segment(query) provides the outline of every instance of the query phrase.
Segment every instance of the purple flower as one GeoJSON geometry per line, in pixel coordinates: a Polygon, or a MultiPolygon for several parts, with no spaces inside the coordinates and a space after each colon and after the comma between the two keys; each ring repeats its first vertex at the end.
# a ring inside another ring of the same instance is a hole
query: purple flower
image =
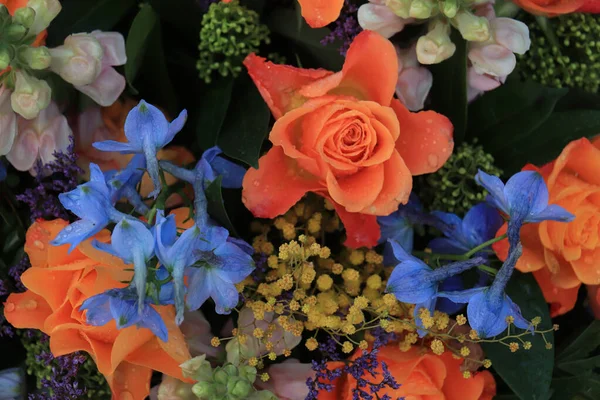
{"type": "Polygon", "coordinates": [[[362,30],[359,24],[356,15],[359,8],[349,0],[345,0],[338,19],[334,22],[335,26],[331,32],[321,40],[321,44],[325,46],[334,42],[338,39],[343,43],[339,49],[341,55],[345,56],[353,40],[362,30]]]}

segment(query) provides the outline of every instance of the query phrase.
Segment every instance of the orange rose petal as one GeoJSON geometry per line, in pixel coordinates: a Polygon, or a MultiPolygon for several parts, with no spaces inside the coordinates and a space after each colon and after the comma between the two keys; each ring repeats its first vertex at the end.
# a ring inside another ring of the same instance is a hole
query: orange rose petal
{"type": "Polygon", "coordinates": [[[174,214],[177,227],[181,229],[188,229],[194,225],[193,215],[190,215],[190,209],[186,207],[182,207],[172,210],[169,214],[174,214]]]}
{"type": "Polygon", "coordinates": [[[585,4],[586,0],[559,0],[555,1],[541,0],[512,0],[518,5],[530,13],[538,15],[553,16],[572,13],[580,9],[585,4]]]}
{"type": "Polygon", "coordinates": [[[57,309],[64,301],[67,293],[74,280],[81,275],[81,272],[75,271],[57,271],[39,268],[30,268],[22,274],[21,279],[24,285],[31,291],[43,296],[48,303],[52,310],[57,309]]]}
{"type": "Polygon", "coordinates": [[[84,351],[94,356],[95,355],[90,344],[80,333],[79,329],[62,329],[51,333],[50,338],[50,349],[54,356],[56,357],[78,351],[84,351]]]}
{"type": "Polygon", "coordinates": [[[496,382],[493,375],[489,371],[485,370],[478,373],[478,376],[481,376],[484,382],[484,388],[482,394],[478,400],[492,400],[496,396],[497,390],[496,382]]]}
{"type": "Polygon", "coordinates": [[[113,344],[110,357],[112,365],[115,367],[128,357],[132,353],[133,353],[143,346],[152,339],[153,339],[154,335],[148,328],[139,328],[135,326],[131,326],[120,330],[119,334],[113,344]]]}
{"type": "Polygon", "coordinates": [[[44,330],[44,322],[48,316],[53,312],[45,299],[28,289],[25,293],[12,293],[4,304],[4,315],[7,321],[16,328],[22,329],[26,328],[44,330]]]}
{"type": "Polygon", "coordinates": [[[588,295],[588,300],[593,312],[596,319],[600,319],[600,285],[587,285],[588,295]]]}
{"type": "Polygon", "coordinates": [[[580,259],[572,261],[570,262],[574,272],[581,282],[585,284],[594,285],[600,284],[600,266],[598,262],[600,259],[600,247],[593,250],[584,250],[580,259]]]}
{"type": "Polygon", "coordinates": [[[383,182],[385,183],[376,200],[368,207],[362,210],[362,213],[378,215],[388,215],[397,210],[399,205],[407,203],[412,187],[412,178],[411,173],[398,153],[395,150],[391,158],[383,164],[384,170],[384,175],[383,182]]]}
{"type": "Polygon", "coordinates": [[[347,211],[341,206],[334,202],[335,209],[345,229],[347,238],[343,245],[351,248],[370,247],[376,246],[381,235],[380,228],[377,222],[377,216],[357,213],[351,213],[347,211]]]}
{"type": "Polygon", "coordinates": [[[332,74],[332,72],[325,70],[303,69],[290,66],[275,64],[253,53],[246,57],[244,64],[259,91],[271,110],[275,118],[278,119],[288,111],[295,108],[304,103],[307,100],[301,95],[298,92],[303,86],[323,78],[332,74]]]}
{"type": "Polygon", "coordinates": [[[44,332],[53,332],[56,330],[71,329],[69,328],[80,329],[80,322],[74,318],[74,312],[73,307],[69,301],[64,301],[58,308],[54,309],[51,315],[45,320],[44,325],[44,332]]]}
{"type": "Polygon", "coordinates": [[[400,122],[400,137],[396,144],[396,148],[404,160],[412,175],[420,175],[437,171],[445,163],[452,153],[454,144],[453,137],[453,126],[449,119],[442,115],[432,111],[424,111],[412,114],[400,101],[394,99],[391,104],[400,122]]]}
{"type": "Polygon", "coordinates": [[[542,290],[546,302],[550,304],[550,312],[552,318],[564,314],[574,308],[577,298],[580,285],[567,289],[560,288],[554,285],[552,281],[552,274],[546,269],[542,269],[533,273],[536,280],[542,290]]]}
{"type": "Polygon", "coordinates": [[[335,21],[339,16],[345,0],[297,0],[301,7],[301,15],[312,28],[321,28],[335,21]]]}
{"type": "Polygon", "coordinates": [[[462,374],[460,367],[463,359],[454,359],[451,353],[447,351],[439,357],[446,365],[447,376],[444,382],[443,391],[446,397],[446,400],[479,400],[484,390],[485,378],[481,374],[477,374],[471,378],[465,379],[462,374]]]}
{"type": "Polygon", "coordinates": [[[122,362],[118,367],[113,374],[105,376],[111,389],[113,399],[117,400],[145,400],[150,392],[150,382],[152,369],[126,362],[122,362]]]}
{"type": "Polygon", "coordinates": [[[295,160],[286,157],[281,147],[275,146],[268,153],[259,159],[259,169],[250,168],[245,175],[243,182],[243,188],[242,199],[247,208],[257,217],[264,218],[272,218],[284,213],[303,197],[307,192],[317,190],[321,187],[312,176],[302,176],[295,160]]]}
{"type": "MultiPolygon", "coordinates": [[[[132,268],[125,263],[120,258],[103,251],[94,248],[92,244],[92,240],[87,240],[79,244],[78,249],[81,253],[90,259],[94,260],[96,263],[120,269],[132,268]]],[[[110,231],[104,230],[94,237],[94,239],[104,243],[110,243],[110,231]]]]}
{"type": "Polygon", "coordinates": [[[552,172],[547,179],[548,187],[552,188],[557,178],[564,168],[569,168],[578,174],[579,179],[596,185],[600,185],[600,178],[596,172],[600,169],[600,149],[596,148],[587,138],[583,138],[569,143],[563,150],[555,162],[552,172]]]}
{"type": "Polygon", "coordinates": [[[12,16],[16,10],[22,8],[26,7],[28,3],[28,0],[0,0],[0,4],[1,4],[5,5],[8,11],[12,16]]]}
{"type": "MultiPolygon", "coordinates": [[[[351,175],[336,178],[333,172],[328,172],[326,179],[329,194],[335,202],[341,205],[349,212],[360,212],[376,200],[383,187],[384,179],[384,166],[382,164],[371,167],[365,168],[351,175]]],[[[370,214],[375,214],[377,210],[369,208],[370,214]]]]}
{"type": "Polygon", "coordinates": [[[158,342],[161,339],[154,338],[127,356],[127,361],[134,364],[150,368],[154,370],[162,372],[170,376],[172,376],[181,380],[185,380],[181,371],[180,364],[170,355],[166,353],[158,342]]]}
{"type": "MultiPolygon", "coordinates": [[[[531,272],[543,268],[546,264],[543,254],[543,247],[539,239],[537,231],[538,224],[525,224],[521,229],[520,234],[523,247],[523,252],[516,265],[517,269],[522,272],[531,272]]],[[[507,259],[509,249],[508,240],[505,239],[493,244],[492,247],[499,259],[503,261],[507,259]]],[[[507,232],[507,225],[505,222],[501,227],[496,234],[496,237],[503,235],[507,232]]]]}
{"type": "Polygon", "coordinates": [[[38,220],[31,225],[27,231],[26,236],[25,250],[29,257],[32,267],[46,268],[49,265],[59,265],[72,262],[83,258],[80,252],[76,248],[72,253],[68,254],[69,245],[53,246],[49,242],[55,238],[61,230],[67,226],[68,222],[61,219],[56,219],[51,221],[38,220]]]}
{"type": "MultiPolygon", "coordinates": [[[[164,342],[156,338],[157,341],[163,350],[173,358],[178,365],[179,365],[191,358],[187,344],[184,335],[175,322],[175,310],[173,306],[160,306],[156,308],[166,325],[168,332],[168,341],[164,342]]],[[[181,369],[178,367],[177,373],[181,369]]]]}

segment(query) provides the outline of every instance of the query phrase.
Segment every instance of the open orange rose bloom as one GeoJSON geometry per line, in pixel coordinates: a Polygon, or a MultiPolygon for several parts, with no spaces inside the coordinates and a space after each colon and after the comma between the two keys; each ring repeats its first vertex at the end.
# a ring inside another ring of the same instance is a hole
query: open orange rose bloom
{"type": "Polygon", "coordinates": [[[393,96],[397,79],[398,63],[393,45],[377,33],[366,30],[356,37],[348,52],[342,71],[335,73],[323,69],[313,70],[273,64],[251,53],[244,62],[250,75],[277,120],[269,136],[274,147],[259,160],[259,169],[249,169],[244,179],[243,201],[256,217],[271,218],[283,214],[308,192],[314,192],[328,199],[334,204],[347,232],[346,245],[353,247],[374,246],[378,241],[380,234],[376,216],[388,215],[407,202],[412,188],[412,176],[434,172],[442,166],[453,151],[452,124],[446,117],[431,111],[412,113],[393,96]]]}
{"type": "MultiPolygon", "coordinates": [[[[85,299],[110,289],[126,286],[120,282],[130,280],[132,273],[130,267],[117,258],[92,247],[90,238],[68,255],[68,245],[54,247],[48,243],[68,224],[64,220],[44,221],[39,220],[28,229],[25,248],[32,265],[20,278],[28,290],[23,293],[11,294],[5,304],[5,317],[14,327],[21,328],[38,329],[50,336],[50,348],[55,357],[77,351],[84,351],[90,354],[96,363],[100,373],[105,375],[113,393],[113,399],[124,400],[144,400],[150,391],[150,377],[153,369],[183,380],[179,365],[190,357],[182,334],[174,322],[174,310],[172,306],[156,307],[168,327],[169,341],[165,344],[148,329],[138,329],[135,325],[118,331],[114,320],[103,326],[91,326],[86,323],[85,314],[78,309],[85,299]]],[[[108,231],[103,231],[95,239],[106,242],[110,238],[108,231]]]]}

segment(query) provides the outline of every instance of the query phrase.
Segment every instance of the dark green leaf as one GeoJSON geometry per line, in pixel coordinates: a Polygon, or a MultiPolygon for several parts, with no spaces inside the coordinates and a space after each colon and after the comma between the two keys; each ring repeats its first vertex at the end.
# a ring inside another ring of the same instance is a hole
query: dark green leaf
{"type": "Polygon", "coordinates": [[[49,46],[61,45],[65,38],[72,33],[89,32],[96,30],[109,31],[117,24],[136,3],[136,0],[61,0],[62,10],[57,17],[51,24],[49,29],[47,42],[49,46]]]}
{"type": "Polygon", "coordinates": [[[571,377],[557,378],[552,381],[552,387],[554,391],[552,399],[555,400],[595,400],[600,398],[600,376],[593,374],[589,374],[585,376],[571,377]]]}
{"type": "Polygon", "coordinates": [[[263,142],[269,131],[270,111],[248,74],[244,73],[235,81],[228,111],[219,136],[217,142],[219,146],[226,155],[252,166],[258,169],[258,160],[263,142]]]}
{"type": "Polygon", "coordinates": [[[321,45],[321,40],[331,32],[328,28],[310,28],[303,18],[300,18],[296,11],[287,9],[279,9],[271,13],[268,24],[271,31],[278,34],[291,41],[304,50],[312,57],[319,67],[328,69],[334,71],[340,70],[343,65],[344,59],[339,53],[338,49],[342,43],[336,42],[326,46],[321,45]]]}
{"type": "Polygon", "coordinates": [[[209,215],[229,231],[231,235],[237,236],[235,228],[230,220],[225,207],[222,195],[221,185],[222,177],[220,176],[208,186],[205,191],[208,204],[208,211],[209,215]]]}
{"type": "Polygon", "coordinates": [[[197,137],[198,143],[203,149],[207,149],[217,144],[217,140],[226,116],[232,93],[233,87],[233,77],[215,79],[211,84],[206,85],[205,89],[199,99],[197,127],[197,137]]]}
{"type": "Polygon", "coordinates": [[[466,41],[462,38],[457,30],[453,30],[452,36],[452,40],[456,45],[456,50],[453,56],[439,64],[433,65],[430,69],[433,75],[433,85],[430,93],[430,97],[432,102],[430,108],[448,117],[454,126],[454,140],[458,143],[462,142],[465,136],[467,121],[467,52],[466,41]]]}
{"type": "Polygon", "coordinates": [[[559,368],[562,363],[577,360],[581,360],[587,357],[600,346],[600,321],[596,320],[591,323],[577,338],[561,351],[557,358],[557,364],[559,368]]]}
{"type": "MultiPolygon", "coordinates": [[[[600,368],[600,355],[584,359],[580,359],[571,361],[557,362],[557,367],[562,370],[566,372],[570,373],[574,375],[582,375],[588,373],[596,368],[600,368]]],[[[598,342],[598,337],[596,337],[596,341],[598,342]]]]}
{"type": "MultiPolygon", "coordinates": [[[[529,350],[521,349],[515,353],[511,352],[508,347],[498,343],[484,343],[483,346],[486,356],[491,359],[493,368],[521,400],[545,400],[549,398],[554,360],[554,349],[549,350],[545,348],[545,343],[541,335],[527,335],[522,339],[531,341],[533,347],[529,350]]],[[[529,320],[537,316],[542,317],[542,324],[537,328],[543,330],[551,328],[551,320],[546,302],[538,285],[531,274],[523,274],[516,271],[507,287],[507,293],[516,304],[520,306],[523,316],[529,320]]],[[[554,341],[553,332],[548,332],[546,336],[547,341],[553,345],[554,341]]]]}
{"type": "Polygon", "coordinates": [[[4,241],[2,251],[3,255],[14,251],[18,247],[22,244],[22,241],[20,237],[19,232],[18,230],[12,230],[4,237],[4,241]]]}
{"type": "MultiPolygon", "coordinates": [[[[547,88],[535,82],[521,82],[517,80],[510,80],[506,84],[497,89],[487,93],[472,103],[469,108],[469,117],[468,135],[470,139],[477,138],[486,150],[494,154],[501,153],[507,148],[513,147],[519,143],[521,139],[538,127],[549,117],[559,100],[567,93],[568,89],[561,89],[547,88]]],[[[524,160],[517,160],[518,163],[524,160]]]]}
{"type": "Polygon", "coordinates": [[[156,28],[158,20],[158,16],[152,7],[146,4],[142,4],[138,13],[133,21],[126,40],[126,46],[127,62],[125,66],[125,76],[129,84],[133,89],[133,83],[142,64],[144,56],[152,38],[151,34],[156,28]]]}

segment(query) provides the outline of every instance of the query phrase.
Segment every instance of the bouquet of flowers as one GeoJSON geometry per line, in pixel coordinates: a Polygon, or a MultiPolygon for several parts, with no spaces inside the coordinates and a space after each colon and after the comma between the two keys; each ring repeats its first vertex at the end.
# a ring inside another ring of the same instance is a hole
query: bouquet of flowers
{"type": "Polygon", "coordinates": [[[0,0],[0,400],[42,399],[65,400],[358,400],[569,400],[600,399],[600,265],[600,47],[600,0],[0,0]]]}

